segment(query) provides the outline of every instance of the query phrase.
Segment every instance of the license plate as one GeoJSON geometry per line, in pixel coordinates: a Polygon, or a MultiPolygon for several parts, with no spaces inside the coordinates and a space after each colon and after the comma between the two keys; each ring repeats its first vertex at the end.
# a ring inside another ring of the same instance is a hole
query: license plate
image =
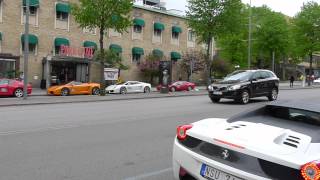
{"type": "Polygon", "coordinates": [[[244,180],[232,175],[219,170],[206,165],[207,164],[202,164],[201,170],[200,173],[201,176],[206,178],[210,180],[244,180]]]}
{"type": "Polygon", "coordinates": [[[213,94],[216,95],[222,95],[222,92],[218,91],[213,91],[213,94]]]}

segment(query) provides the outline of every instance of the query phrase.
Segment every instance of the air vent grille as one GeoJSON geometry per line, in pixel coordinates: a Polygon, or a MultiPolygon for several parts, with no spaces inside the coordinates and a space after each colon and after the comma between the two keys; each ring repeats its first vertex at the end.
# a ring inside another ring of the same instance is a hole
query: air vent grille
{"type": "Polygon", "coordinates": [[[300,140],[302,140],[298,137],[296,137],[291,135],[287,137],[283,143],[285,145],[292,146],[290,147],[298,148],[299,144],[300,144],[300,140]]]}

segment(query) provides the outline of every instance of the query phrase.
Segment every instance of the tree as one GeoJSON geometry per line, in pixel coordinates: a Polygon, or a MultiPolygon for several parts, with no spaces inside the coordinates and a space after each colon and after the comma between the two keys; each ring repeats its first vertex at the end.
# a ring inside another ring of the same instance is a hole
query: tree
{"type": "MultiPolygon", "coordinates": [[[[271,11],[270,9],[264,9],[265,11],[264,16],[260,19],[256,25],[257,27],[254,36],[256,40],[254,44],[257,53],[256,55],[257,57],[262,56],[266,59],[272,59],[273,55],[279,59],[280,57],[284,57],[288,55],[289,45],[290,41],[289,32],[289,24],[284,15],[280,13],[271,11]]],[[[267,64],[271,64],[270,60],[267,64]]],[[[261,9],[266,8],[265,6],[261,9]]],[[[271,69],[273,70],[273,66],[271,69]]]]}
{"type": "MultiPolygon", "coordinates": [[[[206,53],[208,58],[211,59],[210,54],[210,49],[212,42],[212,38],[217,39],[223,35],[231,33],[235,30],[241,25],[239,20],[243,3],[242,5],[241,0],[188,0],[188,9],[189,9],[186,13],[188,24],[196,33],[199,38],[201,42],[206,42],[208,48],[206,53]]],[[[209,64],[206,71],[211,73],[211,67],[209,64]]],[[[209,74],[209,81],[211,77],[209,74]]]]}
{"type": "Polygon", "coordinates": [[[232,71],[233,69],[230,63],[228,62],[230,61],[220,59],[219,57],[218,59],[217,59],[212,63],[213,69],[215,69],[214,73],[214,77],[216,77],[220,78],[224,77],[232,71]]]}
{"type": "Polygon", "coordinates": [[[205,54],[200,51],[192,50],[190,50],[182,54],[182,59],[179,63],[180,68],[186,72],[187,73],[188,81],[192,81],[191,77],[193,73],[198,73],[204,70],[205,68],[206,63],[205,60],[205,54]]]}
{"type": "Polygon", "coordinates": [[[125,31],[132,23],[129,17],[129,13],[130,13],[133,6],[132,0],[79,0],[80,4],[72,4],[72,13],[74,16],[77,23],[79,23],[81,28],[88,28],[92,29],[97,28],[99,29],[99,39],[100,51],[99,59],[101,66],[100,82],[101,88],[100,94],[105,95],[104,65],[105,59],[104,43],[104,34],[107,29],[112,28],[121,33],[125,31]]]}
{"type": "MultiPolygon", "coordinates": [[[[312,73],[312,69],[313,53],[320,50],[320,6],[318,3],[314,2],[306,2],[308,3],[304,4],[300,12],[295,16],[294,21],[294,35],[296,43],[297,53],[301,58],[306,58],[304,57],[309,56],[310,64],[309,73],[309,77],[311,77],[312,73]]],[[[311,86],[310,81],[308,81],[308,85],[311,86]]]]}
{"type": "Polygon", "coordinates": [[[159,77],[159,68],[160,60],[164,58],[162,56],[158,56],[152,53],[150,53],[145,57],[145,61],[141,62],[138,67],[143,74],[145,78],[146,77],[150,78],[149,81],[152,85],[155,77],[159,77]]]}

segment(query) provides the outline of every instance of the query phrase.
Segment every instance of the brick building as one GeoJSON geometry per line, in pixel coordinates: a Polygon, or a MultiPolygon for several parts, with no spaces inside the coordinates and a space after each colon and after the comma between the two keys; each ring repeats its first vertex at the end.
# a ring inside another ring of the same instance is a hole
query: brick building
{"type": "MultiPolygon", "coordinates": [[[[28,78],[34,87],[39,87],[47,78],[47,74],[50,73],[50,79],[54,78],[58,79],[62,82],[66,82],[74,80],[81,81],[99,81],[99,64],[84,56],[65,56],[60,54],[61,46],[66,46],[83,50],[83,47],[95,47],[98,43],[99,37],[97,29],[90,30],[80,28],[71,14],[70,3],[77,3],[77,0],[30,0],[31,5],[29,45],[30,49],[28,78]],[[46,69],[50,69],[48,73],[46,69]]],[[[130,66],[129,70],[121,71],[121,79],[126,80],[144,80],[137,67],[138,63],[144,60],[145,56],[150,53],[162,53],[166,58],[166,60],[178,60],[183,52],[185,52],[189,49],[199,49],[203,47],[196,43],[195,35],[187,26],[184,17],[165,10],[152,7],[135,5],[131,14],[134,25],[128,29],[125,33],[121,34],[110,29],[106,32],[105,39],[105,47],[113,49],[120,53],[124,60],[124,64],[130,66]]],[[[0,0],[0,77],[12,76],[13,72],[23,71],[23,52],[25,11],[24,4],[25,0],[0,0]]],[[[173,63],[173,80],[177,79],[180,73],[176,63],[173,63]]]]}

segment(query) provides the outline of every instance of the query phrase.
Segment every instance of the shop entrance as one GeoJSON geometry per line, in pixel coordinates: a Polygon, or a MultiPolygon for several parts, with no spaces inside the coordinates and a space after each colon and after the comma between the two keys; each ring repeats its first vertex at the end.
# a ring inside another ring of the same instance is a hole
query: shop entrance
{"type": "Polygon", "coordinates": [[[53,62],[51,68],[51,75],[52,85],[57,84],[63,84],[67,83],[71,81],[86,82],[88,81],[87,77],[88,73],[88,64],[71,62],[63,62],[55,61],[57,62],[53,62]]]}

